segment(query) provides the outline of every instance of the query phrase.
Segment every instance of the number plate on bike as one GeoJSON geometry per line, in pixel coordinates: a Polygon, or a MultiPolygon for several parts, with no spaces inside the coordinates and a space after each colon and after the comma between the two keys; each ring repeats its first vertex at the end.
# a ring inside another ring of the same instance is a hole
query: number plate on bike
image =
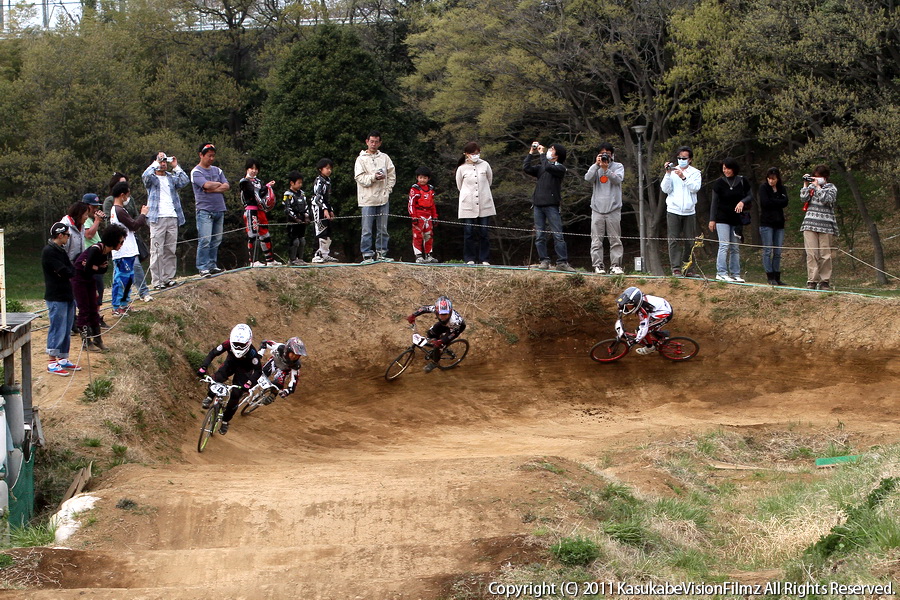
{"type": "Polygon", "coordinates": [[[210,389],[215,396],[223,397],[228,394],[228,388],[224,385],[220,383],[214,383],[210,385],[210,389]]]}
{"type": "Polygon", "coordinates": [[[412,339],[414,344],[420,347],[424,347],[428,342],[427,338],[418,334],[413,334],[412,339]]]}

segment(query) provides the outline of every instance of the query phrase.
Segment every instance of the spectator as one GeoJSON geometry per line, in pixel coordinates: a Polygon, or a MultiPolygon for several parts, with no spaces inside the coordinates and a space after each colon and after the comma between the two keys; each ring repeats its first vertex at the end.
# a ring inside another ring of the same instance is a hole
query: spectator
{"type": "Polygon", "coordinates": [[[362,263],[366,264],[378,261],[393,262],[387,255],[389,238],[387,226],[389,202],[389,197],[396,180],[395,167],[388,155],[379,151],[381,144],[381,134],[377,131],[371,131],[365,141],[367,148],[360,153],[355,162],[354,177],[357,183],[358,201],[362,214],[360,250],[363,258],[362,263]],[[372,248],[373,228],[375,228],[375,252],[372,248]]]}
{"type": "Polygon", "coordinates": [[[837,188],[828,181],[830,170],[826,165],[817,165],[812,176],[806,174],[803,178],[805,183],[801,190],[800,196],[804,202],[803,209],[805,213],[800,229],[803,233],[807,267],[807,286],[810,289],[829,290],[833,267],[833,250],[834,240],[838,233],[835,211],[837,188]]]}
{"type": "Polygon", "coordinates": [[[285,212],[288,222],[287,231],[289,243],[289,259],[291,265],[300,266],[307,264],[303,259],[306,229],[309,222],[309,207],[303,189],[303,176],[295,170],[288,173],[289,189],[284,192],[283,201],[285,212]]]}
{"type": "Polygon", "coordinates": [[[722,163],[723,176],[714,182],[712,189],[712,197],[710,212],[709,230],[716,233],[719,241],[716,267],[717,271],[716,279],[722,281],[744,283],[741,273],[739,248],[738,244],[741,238],[736,231],[742,227],[741,214],[748,209],[752,201],[751,184],[739,174],[739,165],[735,159],[728,157],[722,163]]]}
{"type": "Polygon", "coordinates": [[[431,255],[433,248],[434,221],[438,218],[436,207],[434,200],[435,192],[434,186],[430,184],[431,172],[427,167],[421,166],[416,171],[416,183],[412,185],[409,194],[408,210],[412,223],[412,244],[417,263],[435,263],[439,261],[431,255]]]}
{"type": "Polygon", "coordinates": [[[55,223],[50,230],[50,239],[42,254],[41,262],[45,285],[44,298],[47,306],[50,323],[47,336],[48,372],[61,376],[69,376],[71,371],[78,371],[82,368],[69,360],[71,333],[75,317],[75,305],[71,282],[74,272],[73,264],[66,251],[65,244],[71,236],[70,227],[62,223],[55,223]]]}
{"type": "Polygon", "coordinates": [[[759,228],[761,240],[763,245],[762,258],[763,264],[769,285],[784,285],[780,278],[781,272],[780,264],[784,239],[785,215],[784,209],[788,204],[788,199],[779,168],[771,167],[766,174],[766,182],[760,186],[758,195],[760,210],[760,223],[759,228]]]}
{"type": "Polygon", "coordinates": [[[142,180],[148,192],[148,208],[147,219],[150,224],[150,270],[154,289],[159,290],[177,285],[175,280],[177,265],[176,250],[179,227],[186,223],[178,191],[189,183],[189,178],[174,156],[169,157],[163,152],[157,152],[152,163],[142,173],[142,180]],[[169,173],[169,165],[173,169],[169,173]]]}
{"type": "MultiPolygon", "coordinates": [[[[88,216],[85,222],[85,229],[86,233],[93,229],[95,225],[99,226],[108,213],[99,209],[99,199],[96,195],[90,194],[95,197],[93,199],[94,214],[88,216]]],[[[97,293],[97,305],[101,307],[103,300],[103,296],[105,288],[105,281],[103,275],[95,275],[95,282],[97,293]]],[[[101,238],[99,228],[93,236],[85,237],[85,249],[100,242],[101,238]]],[[[101,316],[100,323],[101,327],[108,327],[101,316]]],[[[77,330],[72,333],[80,333],[77,330]]]]}
{"type": "Polygon", "coordinates": [[[531,151],[524,159],[523,170],[528,174],[537,178],[536,187],[532,197],[533,210],[536,230],[536,245],[540,261],[539,269],[549,269],[550,263],[547,241],[549,237],[547,229],[552,233],[557,260],[555,270],[571,272],[575,270],[568,264],[567,247],[563,234],[560,210],[562,180],[566,172],[566,167],[562,164],[566,157],[566,149],[560,144],[554,144],[546,149],[536,141],[532,144],[531,151]],[[539,162],[534,164],[533,158],[538,158],[539,162]]]}
{"type": "Polygon", "coordinates": [[[199,146],[199,164],[192,169],[190,176],[196,204],[196,217],[199,241],[197,251],[196,266],[200,276],[207,277],[224,271],[217,264],[218,249],[221,243],[226,205],[224,193],[230,189],[230,185],[221,169],[212,165],[216,157],[216,147],[211,143],[204,143],[199,146]]]}
{"type": "Polygon", "coordinates": [[[592,184],[591,211],[591,258],[595,273],[606,274],[602,238],[607,237],[609,241],[610,273],[615,275],[624,274],[622,267],[623,249],[621,237],[622,184],[624,177],[624,164],[615,161],[613,144],[604,142],[600,147],[600,152],[585,175],[585,180],[592,184]]]}
{"type": "Polygon", "coordinates": [[[314,225],[315,234],[319,242],[319,247],[312,259],[312,263],[338,262],[330,253],[330,248],[332,241],[331,225],[335,215],[334,211],[330,202],[331,188],[330,176],[333,169],[333,162],[327,158],[321,158],[317,164],[318,174],[314,182],[313,196],[309,209],[314,225]]]}
{"type": "Polygon", "coordinates": [[[697,193],[701,186],[701,172],[691,165],[693,154],[689,147],[685,146],[679,148],[676,154],[676,164],[666,162],[666,172],[661,182],[661,189],[666,194],[668,242],[670,264],[673,276],[681,276],[683,271],[686,277],[694,276],[693,272],[687,272],[694,237],[696,236],[696,213],[697,193]]]}
{"type": "Polygon", "coordinates": [[[97,304],[91,301],[96,297],[94,279],[95,275],[102,275],[106,273],[108,268],[108,256],[112,251],[121,247],[127,235],[127,230],[119,224],[111,224],[102,233],[100,243],[91,246],[76,258],[74,263],[75,275],[72,281],[74,295],[78,304],[78,315],[76,319],[76,326],[82,334],[87,350],[92,351],[101,351],[105,349],[100,332],[100,317],[97,304]]]}
{"type": "Polygon", "coordinates": [[[98,212],[96,207],[100,206],[96,193],[88,193],[79,201],[72,204],[66,214],[59,222],[69,226],[69,237],[65,244],[65,250],[71,261],[75,259],[86,247],[85,239],[94,237],[98,231],[101,221],[100,217],[93,222],[89,229],[84,228],[87,220],[93,216],[104,214],[98,212]]]}
{"type": "Polygon", "coordinates": [[[150,211],[147,205],[140,208],[140,215],[133,220],[124,207],[125,202],[130,198],[130,188],[128,183],[120,182],[113,187],[112,192],[114,199],[113,209],[110,215],[110,222],[124,225],[127,231],[125,242],[117,249],[113,249],[114,269],[112,291],[112,298],[113,314],[124,316],[130,303],[130,290],[133,283],[134,271],[134,265],[138,258],[138,249],[135,232],[146,225],[146,214],[150,211]]]}
{"type": "Polygon", "coordinates": [[[267,211],[274,207],[275,199],[273,188],[275,181],[273,180],[265,184],[265,191],[262,190],[263,184],[258,177],[260,166],[258,161],[254,158],[248,158],[245,163],[246,175],[240,180],[238,185],[241,201],[244,208],[243,217],[248,238],[247,246],[250,266],[255,267],[282,265],[274,257],[268,225],[267,211]],[[257,239],[263,250],[265,262],[256,260],[256,251],[257,239]]]}
{"type": "MultiPolygon", "coordinates": [[[[153,300],[148,286],[145,271],[139,258],[134,265],[134,286],[138,289],[139,297],[145,302],[149,302],[153,300]]],[[[105,199],[103,204],[104,208],[104,212],[108,215],[112,214],[114,198],[111,193],[114,186],[120,182],[129,182],[128,177],[121,173],[117,172],[112,176],[108,185],[110,193],[105,199]]],[[[136,204],[130,196],[126,201],[124,207],[133,220],[138,216],[138,209],[136,204]]],[[[145,244],[140,238],[136,238],[139,244],[145,244]]],[[[102,298],[102,286],[99,293],[102,298]]],[[[106,326],[102,322],[100,326],[106,326]]]]}
{"type": "Polygon", "coordinates": [[[491,190],[493,176],[490,164],[480,157],[480,147],[476,142],[470,141],[464,147],[456,172],[456,184],[460,193],[459,200],[458,218],[464,223],[464,235],[463,260],[470,265],[478,264],[489,265],[490,252],[489,229],[490,217],[497,214],[491,190]]]}

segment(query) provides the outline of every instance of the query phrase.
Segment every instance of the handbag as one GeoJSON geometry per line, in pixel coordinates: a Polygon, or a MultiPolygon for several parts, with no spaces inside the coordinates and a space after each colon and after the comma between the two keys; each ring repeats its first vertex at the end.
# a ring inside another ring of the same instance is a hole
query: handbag
{"type": "Polygon", "coordinates": [[[140,262],[144,262],[149,259],[150,255],[150,251],[146,243],[141,237],[135,234],[135,239],[137,244],[138,250],[138,258],[140,262]]]}

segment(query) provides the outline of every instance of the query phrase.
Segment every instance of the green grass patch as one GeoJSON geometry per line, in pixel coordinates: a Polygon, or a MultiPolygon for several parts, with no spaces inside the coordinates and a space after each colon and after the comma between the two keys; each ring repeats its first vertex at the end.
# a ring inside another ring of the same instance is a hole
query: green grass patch
{"type": "Polygon", "coordinates": [[[89,383],[86,387],[82,396],[81,401],[87,403],[94,403],[100,400],[107,398],[111,395],[113,388],[113,381],[109,378],[104,376],[98,377],[89,383]]]}
{"type": "Polygon", "coordinates": [[[103,446],[101,440],[97,438],[84,438],[80,444],[85,447],[91,447],[95,448],[103,446]]]}
{"type": "Polygon", "coordinates": [[[183,353],[192,370],[196,371],[200,368],[207,355],[207,354],[194,347],[184,347],[183,353]]]}
{"type": "Polygon", "coordinates": [[[135,335],[141,338],[146,342],[150,340],[152,329],[150,323],[130,320],[123,326],[123,331],[130,334],[135,335]]]}
{"type": "Polygon", "coordinates": [[[55,534],[56,528],[48,522],[44,522],[19,528],[15,527],[10,527],[10,547],[28,547],[45,546],[53,543],[55,539],[55,534]]]}
{"type": "Polygon", "coordinates": [[[579,537],[571,538],[567,537],[562,539],[550,548],[552,554],[564,565],[571,566],[588,565],[600,556],[600,551],[595,542],[586,538],[579,537]]]}
{"type": "Polygon", "coordinates": [[[0,553],[0,569],[6,568],[11,566],[15,563],[14,557],[10,555],[5,553],[0,553]]]}
{"type": "Polygon", "coordinates": [[[483,319],[479,318],[478,322],[487,327],[491,328],[504,337],[507,343],[511,345],[516,344],[520,339],[518,335],[508,329],[503,323],[496,319],[483,319]]]}

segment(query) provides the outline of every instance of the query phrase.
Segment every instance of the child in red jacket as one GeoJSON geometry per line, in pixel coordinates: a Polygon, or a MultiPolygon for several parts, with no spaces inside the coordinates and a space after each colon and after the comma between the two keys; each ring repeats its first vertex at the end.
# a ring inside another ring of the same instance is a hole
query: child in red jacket
{"type": "Polygon", "coordinates": [[[431,171],[425,167],[421,167],[416,170],[417,183],[410,188],[408,208],[409,214],[412,219],[413,245],[417,263],[435,263],[440,262],[431,255],[433,243],[433,234],[434,222],[438,217],[434,200],[435,192],[434,188],[429,182],[431,178],[431,171]]]}

